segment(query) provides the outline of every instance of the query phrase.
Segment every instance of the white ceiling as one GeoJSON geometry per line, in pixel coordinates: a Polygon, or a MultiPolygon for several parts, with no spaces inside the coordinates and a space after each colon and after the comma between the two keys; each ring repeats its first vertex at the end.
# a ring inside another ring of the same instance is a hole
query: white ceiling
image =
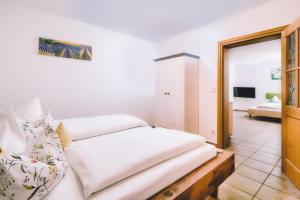
{"type": "Polygon", "coordinates": [[[92,24],[125,33],[153,41],[157,41],[201,26],[220,19],[254,7],[272,0],[46,0],[8,0],[20,3],[25,4],[35,8],[52,12],[86,22],[92,24]]]}

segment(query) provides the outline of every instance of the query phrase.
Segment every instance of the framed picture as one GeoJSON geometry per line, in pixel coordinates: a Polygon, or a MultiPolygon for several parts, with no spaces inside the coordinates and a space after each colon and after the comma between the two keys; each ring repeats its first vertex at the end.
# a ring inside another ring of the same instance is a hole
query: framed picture
{"type": "Polygon", "coordinates": [[[92,47],[87,45],[85,45],[69,42],[57,40],[43,38],[39,38],[39,54],[42,55],[53,56],[67,58],[69,58],[92,61],[92,47]]]}
{"type": "Polygon", "coordinates": [[[274,80],[281,80],[281,68],[277,67],[275,67],[271,69],[271,79],[274,80]]]}

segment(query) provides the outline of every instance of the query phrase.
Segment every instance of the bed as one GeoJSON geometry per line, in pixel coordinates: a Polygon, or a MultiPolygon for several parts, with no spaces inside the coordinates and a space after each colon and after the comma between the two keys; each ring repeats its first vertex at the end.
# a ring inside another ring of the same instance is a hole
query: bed
{"type": "Polygon", "coordinates": [[[254,116],[260,116],[264,117],[277,118],[281,119],[281,107],[280,94],[274,93],[267,93],[266,96],[267,102],[259,105],[254,106],[248,109],[249,118],[251,119],[253,115],[254,116]]]}
{"type": "Polygon", "coordinates": [[[63,180],[51,191],[45,199],[47,200],[64,199],[81,200],[85,199],[96,200],[119,199],[204,199],[209,195],[216,195],[218,186],[234,171],[234,155],[228,152],[219,150],[212,145],[205,142],[204,138],[195,135],[173,130],[161,128],[153,128],[145,124],[138,122],[134,119],[128,124],[128,118],[116,118],[106,121],[106,126],[98,127],[97,122],[104,120],[96,117],[87,119],[65,120],[67,128],[81,131],[73,136],[77,139],[66,152],[67,158],[71,166],[63,180]],[[89,134],[81,134],[87,131],[89,134]],[[93,133],[92,129],[97,130],[93,133]],[[84,135],[85,138],[80,138],[84,135]]]}

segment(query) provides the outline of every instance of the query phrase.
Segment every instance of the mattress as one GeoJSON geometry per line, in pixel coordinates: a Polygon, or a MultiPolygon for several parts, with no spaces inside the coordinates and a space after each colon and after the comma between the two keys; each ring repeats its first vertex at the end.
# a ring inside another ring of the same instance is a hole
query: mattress
{"type": "MultiPolygon", "coordinates": [[[[148,198],[190,172],[194,169],[216,156],[216,148],[212,145],[204,144],[194,149],[186,152],[173,158],[160,163],[121,181],[110,186],[92,195],[89,199],[94,200],[121,199],[135,199],[139,200],[148,198]]],[[[45,199],[48,200],[65,199],[80,200],[84,200],[83,188],[81,182],[71,167],[66,176],[53,190],[45,199]]]]}

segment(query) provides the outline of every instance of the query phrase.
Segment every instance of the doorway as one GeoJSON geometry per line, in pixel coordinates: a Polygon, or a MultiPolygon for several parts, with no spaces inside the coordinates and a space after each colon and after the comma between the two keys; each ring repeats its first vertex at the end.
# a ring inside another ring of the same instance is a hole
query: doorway
{"type": "Polygon", "coordinates": [[[280,135],[282,139],[281,147],[282,151],[282,156],[281,169],[292,181],[299,190],[300,186],[300,161],[299,156],[300,150],[299,146],[300,138],[300,75],[300,18],[290,25],[279,27],[256,33],[238,37],[223,41],[218,43],[218,137],[217,144],[219,148],[226,148],[230,143],[229,130],[230,126],[229,119],[229,71],[224,64],[224,54],[227,49],[244,46],[251,44],[255,44],[260,42],[264,42],[276,39],[281,39],[282,67],[281,65],[282,77],[281,83],[282,87],[282,101],[281,106],[282,110],[281,114],[282,122],[282,127],[280,135]]]}
{"type": "MultiPolygon", "coordinates": [[[[281,40],[277,39],[264,42],[257,43],[244,46],[230,48],[224,50],[224,67],[228,72],[228,91],[229,96],[228,117],[229,128],[228,132],[229,138],[227,147],[243,149],[244,146],[247,151],[247,155],[256,151],[261,152],[267,152],[275,154],[277,159],[270,159],[271,164],[276,164],[281,154],[281,65],[281,40]]],[[[264,158],[256,155],[257,159],[265,162],[264,158]]]]}
{"type": "Polygon", "coordinates": [[[283,26],[256,33],[238,37],[223,41],[219,42],[218,47],[218,117],[217,146],[220,148],[224,148],[229,147],[230,143],[230,135],[229,135],[231,127],[230,118],[230,105],[229,82],[229,69],[224,65],[225,51],[232,48],[245,46],[262,42],[265,42],[278,39],[281,39],[281,33],[288,26],[283,26]]]}

